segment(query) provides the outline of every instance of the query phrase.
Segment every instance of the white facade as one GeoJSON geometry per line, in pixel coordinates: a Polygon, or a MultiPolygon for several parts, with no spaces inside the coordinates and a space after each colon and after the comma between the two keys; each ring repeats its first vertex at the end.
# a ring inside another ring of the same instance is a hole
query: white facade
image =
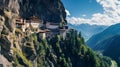
{"type": "Polygon", "coordinates": [[[27,29],[30,25],[30,23],[25,23],[27,29]]]}
{"type": "Polygon", "coordinates": [[[46,34],[47,33],[44,32],[40,33],[40,34],[42,38],[42,39],[46,39],[46,34]]]}
{"type": "Polygon", "coordinates": [[[27,27],[28,28],[31,26],[36,29],[38,29],[43,26],[42,20],[41,22],[39,19],[24,20],[22,19],[16,19],[16,26],[17,28],[21,28],[24,33],[27,27]]]}
{"type": "Polygon", "coordinates": [[[39,28],[39,24],[41,23],[36,23],[32,22],[30,23],[33,28],[39,28]]]}
{"type": "Polygon", "coordinates": [[[56,29],[60,26],[58,25],[54,25],[48,22],[47,24],[46,22],[46,28],[51,29],[56,29]]]}
{"type": "Polygon", "coordinates": [[[23,25],[22,27],[22,31],[25,32],[26,26],[27,25],[23,25]]]}
{"type": "Polygon", "coordinates": [[[23,19],[19,19],[15,21],[17,22],[15,23],[23,23],[23,19]]]}
{"type": "Polygon", "coordinates": [[[42,33],[42,38],[45,39],[46,39],[46,33],[42,33]]]}
{"type": "Polygon", "coordinates": [[[43,23],[41,21],[37,20],[31,20],[31,22],[30,23],[33,28],[38,28],[43,26],[43,23]]]}
{"type": "Polygon", "coordinates": [[[63,37],[65,37],[67,32],[66,30],[62,29],[60,31],[60,35],[63,37]]]}

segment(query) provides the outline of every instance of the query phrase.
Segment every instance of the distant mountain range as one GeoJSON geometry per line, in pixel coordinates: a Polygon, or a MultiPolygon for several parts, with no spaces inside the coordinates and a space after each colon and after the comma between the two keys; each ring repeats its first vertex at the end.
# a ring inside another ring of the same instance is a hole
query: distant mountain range
{"type": "Polygon", "coordinates": [[[111,58],[117,62],[119,67],[120,65],[120,61],[119,63],[120,59],[120,35],[116,35],[112,37],[111,37],[107,39],[106,39],[98,44],[96,45],[98,46],[95,46],[94,50],[98,51],[103,53],[104,56],[107,56],[111,58]]]}
{"type": "Polygon", "coordinates": [[[103,49],[103,55],[110,57],[115,60],[117,61],[115,62],[117,62],[119,67],[120,67],[120,35],[115,35],[117,36],[114,36],[108,39],[105,40],[100,44],[103,45],[106,47],[103,49]]]}
{"type": "MultiPolygon", "coordinates": [[[[106,39],[107,39],[114,36],[118,34],[120,34],[120,23],[118,24],[116,24],[109,27],[102,32],[95,35],[90,38],[87,42],[88,46],[91,46],[89,47],[94,48],[99,44],[106,39]]],[[[103,46],[102,45],[102,47],[103,47],[103,46]]]]}
{"type": "Polygon", "coordinates": [[[76,25],[68,24],[68,26],[75,29],[79,32],[81,32],[83,37],[84,37],[85,41],[87,41],[92,35],[102,32],[105,28],[106,30],[107,26],[99,25],[94,25],[84,24],[76,25]]]}
{"type": "MultiPolygon", "coordinates": [[[[108,38],[102,41],[93,48],[95,50],[99,51],[103,51],[107,49],[111,46],[115,46],[116,43],[118,46],[118,47],[116,46],[115,50],[117,48],[119,47],[119,44],[120,42],[116,40],[120,40],[120,35],[115,35],[115,36],[108,38]]],[[[114,48],[113,47],[113,49],[114,49],[114,48]]]]}
{"type": "Polygon", "coordinates": [[[113,25],[109,27],[102,32],[91,37],[87,42],[88,46],[89,46],[95,50],[96,51],[102,52],[104,56],[107,56],[111,58],[117,62],[118,63],[118,67],[120,67],[120,61],[119,63],[120,59],[120,22],[119,24],[113,25]]]}

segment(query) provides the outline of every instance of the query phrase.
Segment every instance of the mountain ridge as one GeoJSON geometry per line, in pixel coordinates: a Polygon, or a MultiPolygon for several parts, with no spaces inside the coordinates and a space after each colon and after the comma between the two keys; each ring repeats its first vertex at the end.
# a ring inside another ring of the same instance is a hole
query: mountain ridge
{"type": "Polygon", "coordinates": [[[93,48],[102,41],[106,39],[115,35],[120,34],[120,30],[119,32],[120,27],[120,23],[118,24],[116,24],[109,27],[102,32],[92,36],[87,42],[88,46],[91,46],[89,47],[93,48]]]}
{"type": "Polygon", "coordinates": [[[120,41],[120,34],[118,35],[116,35],[107,39],[104,40],[95,47],[94,50],[99,51],[100,51],[104,54],[103,55],[110,57],[118,63],[118,66],[120,66],[120,61],[119,63],[120,59],[119,61],[120,55],[120,51],[119,53],[120,49],[120,44],[119,46],[120,42],[119,39],[120,41]]]}
{"type": "Polygon", "coordinates": [[[68,27],[69,25],[70,27],[75,29],[79,31],[77,32],[81,32],[82,35],[85,39],[85,41],[89,40],[89,39],[91,36],[101,32],[109,26],[97,25],[91,25],[87,24],[73,25],[68,23],[68,27]]]}

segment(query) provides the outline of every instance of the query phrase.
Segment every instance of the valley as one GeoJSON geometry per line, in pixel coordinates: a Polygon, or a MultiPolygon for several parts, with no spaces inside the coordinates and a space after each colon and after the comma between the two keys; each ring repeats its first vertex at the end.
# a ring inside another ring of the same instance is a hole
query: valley
{"type": "MultiPolygon", "coordinates": [[[[76,21],[83,21],[81,22],[83,23],[78,25],[72,24],[68,21],[68,16],[70,19],[71,15],[70,13],[64,5],[69,5],[69,2],[68,4],[64,4],[62,0],[0,0],[0,67],[119,67],[120,65],[120,52],[119,54],[120,46],[120,41],[119,43],[120,37],[120,25],[119,23],[114,25],[109,26],[101,24],[102,22],[100,23],[101,25],[96,24],[101,17],[103,19],[100,21],[105,21],[104,17],[103,16],[105,15],[100,15],[100,13],[92,15],[91,17],[93,17],[91,23],[90,19],[84,19],[87,15],[84,14],[82,18],[75,18],[71,21],[74,21],[78,23],[81,23],[76,21]],[[82,22],[85,20],[86,22],[87,23],[82,22]],[[97,19],[95,18],[99,15],[97,19]],[[87,22],[89,21],[90,23],[87,22]]],[[[81,4],[81,2],[85,2],[87,1],[79,1],[81,4]]],[[[77,3],[71,2],[74,3],[77,7],[77,3]]],[[[95,1],[93,5],[97,4],[95,1]]],[[[90,11],[86,12],[90,14],[90,11]]],[[[89,4],[88,5],[90,6],[90,2],[88,2],[89,4]]],[[[72,11],[75,12],[79,12],[77,11],[72,11]]],[[[101,5],[96,5],[99,6],[101,5]]],[[[105,17],[106,19],[106,14],[105,17]]]]}
{"type": "Polygon", "coordinates": [[[120,42],[119,39],[120,41],[120,34],[119,30],[120,28],[120,24],[118,23],[119,24],[112,25],[110,26],[102,32],[95,35],[90,38],[87,43],[88,45],[89,46],[94,50],[98,52],[104,53],[102,54],[105,56],[107,56],[111,58],[117,62],[118,66],[119,67],[120,65],[119,60],[120,54],[119,50],[120,52],[119,48],[120,50],[120,44],[119,46],[120,42]]]}

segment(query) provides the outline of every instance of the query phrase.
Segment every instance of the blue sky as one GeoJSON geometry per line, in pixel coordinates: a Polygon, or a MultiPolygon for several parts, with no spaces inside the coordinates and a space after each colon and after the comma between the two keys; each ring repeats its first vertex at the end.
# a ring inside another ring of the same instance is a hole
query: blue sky
{"type": "Polygon", "coordinates": [[[81,15],[86,15],[87,19],[88,18],[92,16],[92,14],[97,13],[103,13],[103,9],[101,5],[100,4],[95,1],[97,0],[62,0],[63,3],[66,9],[70,11],[71,15],[71,16],[78,17],[84,17],[81,15]]]}
{"type": "Polygon", "coordinates": [[[120,0],[62,0],[63,3],[66,9],[66,13],[69,14],[71,14],[66,18],[68,22],[69,23],[75,25],[79,25],[85,23],[83,24],[98,25],[102,25],[109,26],[115,24],[120,23],[120,0]]]}

